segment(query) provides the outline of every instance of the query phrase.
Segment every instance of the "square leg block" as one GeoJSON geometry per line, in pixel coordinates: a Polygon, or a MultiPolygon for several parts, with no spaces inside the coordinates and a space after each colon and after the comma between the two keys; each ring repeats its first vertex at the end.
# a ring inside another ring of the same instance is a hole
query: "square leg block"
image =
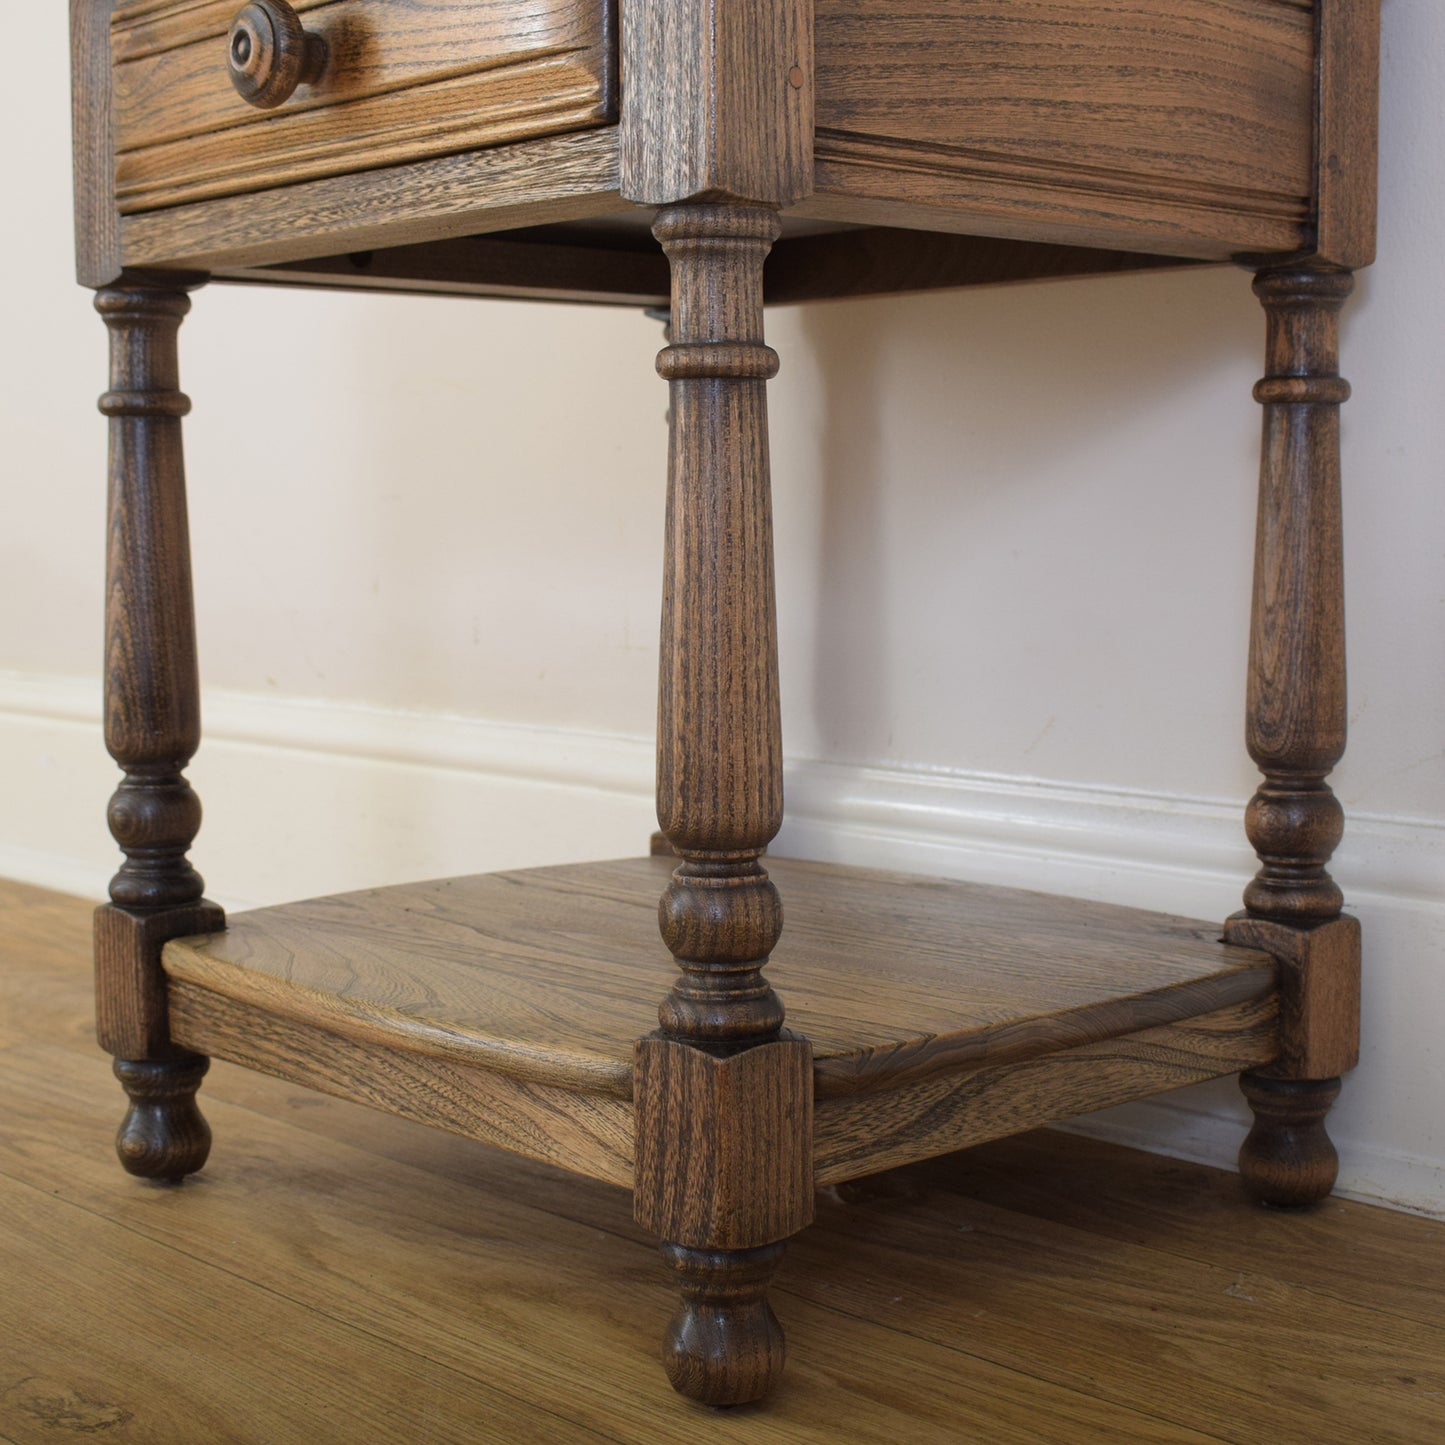
{"type": "Polygon", "coordinates": [[[635,1055],[636,1164],[634,1209],[638,1222],[665,1241],[699,1248],[746,1250],[785,1239],[809,1224],[813,1216],[812,1142],[813,1126],[812,1050],[805,1038],[788,1037],[725,1054],[655,1035],[638,1041],[635,1055]]]}
{"type": "Polygon", "coordinates": [[[1268,952],[1277,960],[1279,971],[1279,1056],[1264,1072],[1279,1078],[1311,1080],[1332,1079],[1356,1066],[1359,1051],[1361,930],[1358,920],[1346,915],[1312,928],[1298,928],[1255,918],[1241,912],[1226,920],[1225,942],[1268,952]]]}

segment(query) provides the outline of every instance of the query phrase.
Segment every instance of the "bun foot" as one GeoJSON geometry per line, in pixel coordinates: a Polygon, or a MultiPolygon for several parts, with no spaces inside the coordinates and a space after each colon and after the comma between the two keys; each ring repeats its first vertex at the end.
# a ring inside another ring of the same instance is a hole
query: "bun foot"
{"type": "Polygon", "coordinates": [[[785,1247],[780,1243],[739,1251],[696,1249],[668,1243],[661,1246],[664,1259],[680,1278],[683,1300],[667,1329],[663,1346],[663,1363],[673,1387],[681,1394],[712,1406],[735,1406],[762,1398],[775,1386],[785,1365],[784,1334],[766,1299],[766,1289],[781,1260],[785,1247]]]}
{"type": "Polygon", "coordinates": [[[114,1061],[114,1071],[132,1104],[116,1136],[116,1148],[122,1166],[131,1174],[141,1178],[176,1181],[203,1168],[209,1153],[212,1135],[195,1102],[196,1092],[211,1062],[205,1056],[190,1055],[170,1061],[114,1061]]]}
{"type": "Polygon", "coordinates": [[[1248,1071],[1241,1076],[1240,1084],[1256,1119],[1239,1152],[1239,1167],[1246,1189],[1259,1203],[1280,1207],[1298,1207],[1315,1204],[1329,1195],[1337,1177],[1338,1155],[1324,1128],[1324,1118],[1340,1093],[1340,1078],[1298,1081],[1274,1078],[1248,1071]]]}

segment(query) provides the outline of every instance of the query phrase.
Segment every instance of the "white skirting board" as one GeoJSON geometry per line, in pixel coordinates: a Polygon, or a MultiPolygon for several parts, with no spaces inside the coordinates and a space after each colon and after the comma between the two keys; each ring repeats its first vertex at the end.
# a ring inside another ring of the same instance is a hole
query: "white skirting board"
{"type": "MultiPolygon", "coordinates": [[[[235,908],[424,877],[638,853],[652,828],[652,740],[322,701],[219,693],[204,698],[206,742],[190,773],[208,812],[194,855],[218,901],[235,908]]],[[[787,764],[788,821],[774,849],[780,853],[1034,888],[1215,919],[1233,910],[1253,863],[1241,826],[1242,800],[1227,802],[1021,779],[798,759],[787,764]]],[[[1364,1053],[1331,1120],[1342,1159],[1340,1193],[1445,1217],[1445,1055],[1437,1039],[1445,1008],[1445,826],[1436,821],[1351,815],[1334,870],[1366,931],[1364,1053]]],[[[99,898],[116,861],[102,815],[117,774],[101,745],[99,684],[87,680],[0,673],[0,745],[10,766],[0,818],[0,876],[99,898]]],[[[1248,1116],[1230,1080],[1075,1121],[1081,1131],[1209,1164],[1230,1166],[1248,1116]]]]}

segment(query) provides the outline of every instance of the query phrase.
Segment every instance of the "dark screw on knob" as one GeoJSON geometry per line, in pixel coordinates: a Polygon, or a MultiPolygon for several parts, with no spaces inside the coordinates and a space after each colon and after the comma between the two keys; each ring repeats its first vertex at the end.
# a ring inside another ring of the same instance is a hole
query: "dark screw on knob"
{"type": "Polygon", "coordinates": [[[230,28],[228,44],[228,70],[235,89],[249,104],[267,109],[282,105],[301,84],[315,84],[324,71],[328,56],[326,42],[321,36],[306,32],[293,7],[284,0],[252,0],[238,13],[230,28]]]}

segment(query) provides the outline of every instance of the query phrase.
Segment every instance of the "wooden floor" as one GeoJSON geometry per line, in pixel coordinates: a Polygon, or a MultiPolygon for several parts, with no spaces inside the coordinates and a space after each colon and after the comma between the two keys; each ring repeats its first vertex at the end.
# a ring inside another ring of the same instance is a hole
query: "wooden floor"
{"type": "Polygon", "coordinates": [[[91,1038],[86,903],[0,882],[0,1439],[16,1445],[82,1439],[174,1445],[586,1441],[1048,1442],[1220,1440],[1259,1445],[1445,1441],[1445,1225],[1340,1201],[1295,1217],[1245,1207],[1233,1176],[1052,1133],[1027,1136],[825,1194],[816,1225],[792,1248],[773,1294],[792,1354],[784,1387],[768,1406],[720,1414],[689,1405],[667,1389],[653,1356],[672,1298],[651,1244],[632,1223],[626,1194],[218,1064],[202,1093],[218,1142],[205,1174],[178,1189],[128,1180],[110,1153],[120,1094],[91,1038]]]}

